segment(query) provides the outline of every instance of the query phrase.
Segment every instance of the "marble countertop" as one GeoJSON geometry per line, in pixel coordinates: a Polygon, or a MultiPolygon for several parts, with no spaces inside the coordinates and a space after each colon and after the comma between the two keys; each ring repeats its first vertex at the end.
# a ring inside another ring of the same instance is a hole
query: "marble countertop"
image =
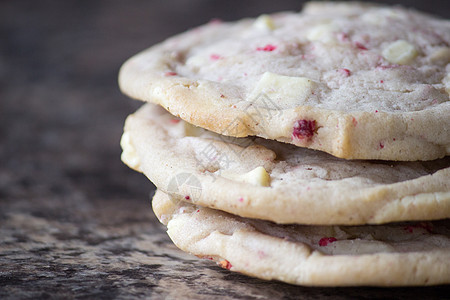
{"type": "MultiPolygon", "coordinates": [[[[299,1],[263,1],[257,2],[175,1],[161,3],[138,1],[131,5],[123,1],[26,1],[1,1],[0,6],[0,140],[0,299],[126,299],[143,298],[166,299],[342,299],[353,298],[406,299],[410,298],[437,299],[450,294],[450,286],[403,288],[310,288],[260,280],[224,270],[212,263],[181,252],[172,244],[151,210],[150,200],[155,187],[142,175],[130,170],[120,162],[119,141],[125,117],[141,104],[120,94],[117,85],[117,72],[122,62],[131,55],[177,32],[206,22],[213,17],[232,19],[278,10],[300,8],[299,1]],[[228,7],[240,7],[236,11],[228,7]]],[[[443,15],[448,17],[449,9],[440,8],[443,15]]]]}

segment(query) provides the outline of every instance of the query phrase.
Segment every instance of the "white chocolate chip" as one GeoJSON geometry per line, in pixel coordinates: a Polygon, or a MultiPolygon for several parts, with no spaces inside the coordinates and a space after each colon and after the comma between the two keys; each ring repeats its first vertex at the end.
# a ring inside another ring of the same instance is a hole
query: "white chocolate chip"
{"type": "Polygon", "coordinates": [[[392,63],[399,64],[403,65],[408,64],[418,55],[418,53],[414,46],[410,43],[404,40],[398,40],[385,47],[382,53],[383,57],[392,63]]]}
{"type": "Polygon", "coordinates": [[[260,166],[249,172],[245,174],[240,176],[241,177],[237,180],[248,183],[261,186],[270,186],[270,176],[267,172],[264,167],[260,166]]]}
{"type": "Polygon", "coordinates": [[[196,72],[200,69],[205,65],[209,63],[209,59],[207,57],[200,55],[196,55],[189,57],[186,61],[186,66],[187,66],[192,70],[195,72],[196,72]]]}
{"type": "Polygon", "coordinates": [[[450,97],[450,73],[449,73],[444,77],[443,82],[445,90],[450,97]]]}
{"type": "Polygon", "coordinates": [[[265,72],[249,96],[249,100],[253,101],[262,94],[268,97],[272,102],[279,104],[282,108],[296,106],[309,98],[316,85],[316,83],[310,79],[305,77],[294,77],[275,74],[270,72],[265,72]]]}
{"type": "Polygon", "coordinates": [[[325,43],[332,43],[336,42],[336,38],[335,35],[336,29],[332,24],[326,23],[325,24],[321,24],[316,26],[309,30],[308,34],[306,36],[308,40],[313,41],[319,41],[325,43]]]}
{"type": "Polygon", "coordinates": [[[136,170],[139,170],[139,166],[140,162],[135,149],[131,142],[130,135],[127,131],[122,135],[121,139],[120,144],[122,148],[121,160],[130,167],[136,170]]]}
{"type": "Polygon", "coordinates": [[[361,17],[362,20],[368,23],[376,25],[382,25],[387,23],[389,19],[398,19],[403,18],[403,15],[396,11],[391,9],[376,9],[378,10],[371,11],[364,13],[361,17]]]}
{"type": "Polygon", "coordinates": [[[275,25],[271,17],[267,15],[263,14],[264,15],[260,15],[254,22],[253,26],[256,28],[264,30],[273,30],[275,29],[275,25]]]}
{"type": "Polygon", "coordinates": [[[450,61],[450,48],[448,47],[440,47],[431,54],[430,57],[431,62],[436,63],[443,65],[445,65],[449,63],[450,61]]]}
{"type": "Polygon", "coordinates": [[[187,122],[180,122],[184,128],[184,132],[185,136],[197,137],[201,135],[204,131],[205,130],[201,128],[191,124],[187,122]]]}

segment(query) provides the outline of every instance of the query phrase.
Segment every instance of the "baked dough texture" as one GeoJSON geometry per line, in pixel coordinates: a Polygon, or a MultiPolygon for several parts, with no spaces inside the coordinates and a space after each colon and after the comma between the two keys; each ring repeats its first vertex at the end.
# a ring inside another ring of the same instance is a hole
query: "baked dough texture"
{"type": "Polygon", "coordinates": [[[371,159],[409,161],[438,159],[450,153],[450,47],[450,21],[400,7],[389,7],[356,3],[311,2],[300,12],[286,12],[233,22],[212,22],[171,38],[144,51],[129,59],[121,68],[119,82],[122,91],[130,97],[159,104],[176,116],[196,125],[221,134],[236,137],[257,136],[327,152],[337,157],[348,159],[371,159]]]}
{"type": "Polygon", "coordinates": [[[143,173],[161,190],[170,194],[171,198],[178,201],[188,201],[202,206],[214,208],[244,217],[263,219],[281,223],[291,223],[325,225],[337,225],[376,224],[398,221],[427,220],[450,218],[450,157],[433,161],[409,162],[365,161],[349,161],[337,158],[321,151],[311,150],[260,138],[228,138],[194,126],[173,116],[157,105],[147,104],[127,118],[121,144],[123,149],[122,160],[131,167],[143,173]]]}
{"type": "Polygon", "coordinates": [[[169,236],[180,249],[202,258],[214,260],[221,266],[230,270],[269,280],[274,279],[294,284],[317,286],[394,286],[450,284],[450,239],[449,220],[436,222],[396,223],[385,225],[359,226],[327,226],[279,225],[269,222],[242,218],[212,209],[200,207],[184,202],[174,202],[164,193],[157,191],[152,204],[155,213],[162,223],[167,225],[169,236]]]}

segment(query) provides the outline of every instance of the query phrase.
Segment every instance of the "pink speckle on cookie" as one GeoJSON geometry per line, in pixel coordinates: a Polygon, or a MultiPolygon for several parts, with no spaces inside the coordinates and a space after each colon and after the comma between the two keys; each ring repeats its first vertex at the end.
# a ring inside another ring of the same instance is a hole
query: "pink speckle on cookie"
{"type": "Polygon", "coordinates": [[[352,124],[356,127],[358,123],[355,117],[352,117],[352,124]]]}
{"type": "Polygon", "coordinates": [[[316,121],[314,120],[298,120],[294,123],[293,130],[293,137],[299,139],[308,139],[312,137],[315,133],[317,129],[316,126],[316,121]]]}
{"type": "Polygon", "coordinates": [[[190,200],[190,196],[187,195],[183,198],[185,198],[185,200],[190,200]]]}
{"type": "Polygon", "coordinates": [[[347,33],[341,32],[339,33],[337,33],[337,37],[341,42],[345,42],[349,41],[349,37],[347,33]]]}
{"type": "Polygon", "coordinates": [[[256,253],[258,253],[258,257],[261,259],[265,258],[267,255],[264,251],[260,250],[256,253]]]}
{"type": "Polygon", "coordinates": [[[359,42],[355,42],[354,45],[355,43],[355,47],[361,50],[368,50],[368,48],[366,46],[359,42]]]}
{"type": "Polygon", "coordinates": [[[380,150],[384,148],[384,143],[382,142],[380,142],[378,146],[378,150],[380,150]]]}
{"type": "Polygon", "coordinates": [[[320,239],[318,245],[324,247],[322,246],[327,246],[332,243],[337,241],[338,240],[334,237],[325,237],[320,239]]]}
{"type": "Polygon", "coordinates": [[[237,200],[242,203],[244,201],[243,197],[241,197],[237,200]]]}
{"type": "Polygon", "coordinates": [[[167,72],[163,75],[167,77],[175,76],[179,75],[175,72],[171,71],[167,72]]]}
{"type": "Polygon", "coordinates": [[[178,124],[180,121],[180,119],[170,119],[170,122],[173,124],[178,124]]]}
{"type": "Polygon", "coordinates": [[[210,59],[214,61],[218,60],[222,58],[220,55],[216,54],[211,54],[210,57],[210,59]]]}
{"type": "Polygon", "coordinates": [[[257,47],[257,49],[255,50],[260,51],[264,51],[269,52],[273,51],[277,48],[276,46],[271,44],[268,44],[263,47],[257,47]]]}
{"type": "Polygon", "coordinates": [[[350,70],[345,68],[342,68],[337,71],[345,77],[349,77],[351,75],[351,71],[350,70]]]}

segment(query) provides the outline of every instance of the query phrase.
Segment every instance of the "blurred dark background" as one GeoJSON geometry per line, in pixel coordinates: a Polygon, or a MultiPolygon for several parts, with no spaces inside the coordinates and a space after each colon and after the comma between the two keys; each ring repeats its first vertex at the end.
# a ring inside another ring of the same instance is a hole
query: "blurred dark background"
{"type": "MultiPolygon", "coordinates": [[[[119,142],[125,117],[139,107],[140,103],[126,98],[117,88],[117,75],[120,65],[130,56],[172,35],[217,18],[229,21],[276,11],[301,9],[303,1],[286,0],[268,1],[209,1],[205,0],[147,1],[100,1],[76,0],[56,1],[0,1],[0,297],[18,298],[77,295],[62,292],[77,281],[87,297],[112,294],[89,294],[90,290],[98,288],[99,282],[83,283],[83,277],[75,277],[85,270],[80,254],[70,275],[57,263],[56,252],[62,249],[66,240],[102,247],[102,240],[96,233],[103,229],[106,241],[110,235],[117,239],[163,231],[151,213],[148,196],[155,187],[143,176],[130,170],[121,163],[119,142]],[[42,222],[60,228],[60,237],[48,242],[36,243],[38,233],[32,222],[42,222]],[[67,234],[61,224],[76,224],[74,235],[67,234]],[[118,236],[114,232],[121,228],[130,229],[118,236]],[[50,284],[56,278],[66,278],[66,281],[50,284]],[[44,269],[52,264],[54,269],[44,269]]],[[[432,13],[445,18],[450,18],[450,0],[407,1],[376,1],[380,3],[400,4],[432,13]]],[[[275,286],[289,291],[284,296],[295,295],[298,289],[279,284],[275,286]]],[[[160,281],[141,286],[144,294],[160,281]]],[[[245,276],[233,275],[229,280],[245,281],[245,276]]],[[[116,274],[117,280],[109,284],[120,286],[121,276],[116,274]]],[[[429,296],[445,290],[428,290],[429,296]]],[[[409,295],[409,290],[402,290],[402,296],[409,295]]],[[[251,281],[260,286],[262,281],[251,281]]],[[[163,243],[170,243],[164,236],[163,243]]]]}

